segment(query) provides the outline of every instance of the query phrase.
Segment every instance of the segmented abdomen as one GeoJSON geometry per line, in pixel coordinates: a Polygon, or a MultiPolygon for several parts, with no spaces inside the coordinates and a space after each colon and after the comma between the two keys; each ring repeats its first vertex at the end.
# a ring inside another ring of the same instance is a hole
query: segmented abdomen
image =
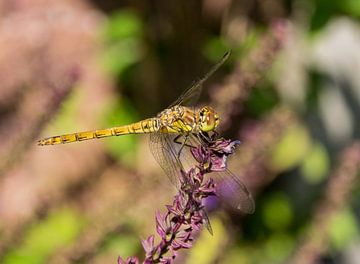
{"type": "Polygon", "coordinates": [[[67,134],[45,138],[38,141],[38,145],[42,146],[47,145],[52,145],[69,143],[79,141],[89,140],[94,139],[114,136],[118,136],[130,134],[137,134],[150,133],[155,132],[159,130],[159,118],[150,118],[132,124],[116,127],[105,129],[89,131],[67,134]]]}

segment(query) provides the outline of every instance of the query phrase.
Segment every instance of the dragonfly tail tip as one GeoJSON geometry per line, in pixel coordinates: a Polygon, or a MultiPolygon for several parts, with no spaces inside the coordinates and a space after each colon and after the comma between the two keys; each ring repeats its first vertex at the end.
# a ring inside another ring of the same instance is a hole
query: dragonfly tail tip
{"type": "Polygon", "coordinates": [[[38,140],[37,143],[38,146],[43,146],[47,144],[42,140],[38,140]]]}

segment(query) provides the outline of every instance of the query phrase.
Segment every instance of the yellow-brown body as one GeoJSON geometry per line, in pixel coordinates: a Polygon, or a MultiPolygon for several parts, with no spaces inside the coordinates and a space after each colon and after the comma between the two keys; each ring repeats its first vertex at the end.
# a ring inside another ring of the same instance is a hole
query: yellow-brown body
{"type": "Polygon", "coordinates": [[[196,109],[180,106],[174,106],[159,113],[157,117],[145,119],[138,122],[127,125],[104,129],[67,134],[45,138],[38,141],[38,145],[52,145],[68,143],[93,139],[131,134],[139,134],[159,132],[162,133],[175,133],[182,134],[191,132],[196,133],[200,131],[209,131],[215,129],[218,123],[218,117],[211,107],[204,107],[200,109],[196,109]]]}

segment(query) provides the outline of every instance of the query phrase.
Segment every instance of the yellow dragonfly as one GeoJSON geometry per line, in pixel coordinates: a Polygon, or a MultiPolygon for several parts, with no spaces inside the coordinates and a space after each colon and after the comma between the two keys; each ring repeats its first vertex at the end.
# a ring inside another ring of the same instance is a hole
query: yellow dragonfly
{"type": "MultiPolygon", "coordinates": [[[[131,124],[104,129],[80,132],[49,137],[39,140],[37,144],[41,146],[50,145],[55,145],[100,138],[133,134],[150,134],[150,149],[154,157],[175,186],[179,188],[179,173],[184,163],[190,159],[191,154],[184,154],[183,147],[187,145],[186,142],[198,139],[197,135],[204,133],[215,131],[219,123],[219,116],[212,107],[206,106],[199,108],[194,107],[200,95],[203,84],[229,57],[230,52],[227,52],[219,62],[213,66],[205,76],[196,82],[188,89],[173,103],[167,108],[154,117],[142,120],[131,124]],[[178,141],[180,137],[184,137],[183,143],[178,141]]],[[[252,213],[254,210],[254,202],[250,193],[240,179],[234,174],[228,170],[213,174],[218,174],[218,180],[221,181],[221,189],[218,193],[233,207],[238,208],[246,213],[252,213]]]]}

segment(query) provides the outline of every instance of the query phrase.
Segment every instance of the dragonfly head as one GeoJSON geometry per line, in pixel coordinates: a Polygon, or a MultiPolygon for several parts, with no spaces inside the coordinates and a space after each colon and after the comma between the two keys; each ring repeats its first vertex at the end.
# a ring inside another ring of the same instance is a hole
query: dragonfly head
{"type": "Polygon", "coordinates": [[[219,119],[218,115],[213,108],[209,107],[210,106],[205,106],[200,109],[198,114],[200,123],[199,122],[199,127],[201,131],[206,132],[212,131],[217,127],[219,123],[219,119]]]}

